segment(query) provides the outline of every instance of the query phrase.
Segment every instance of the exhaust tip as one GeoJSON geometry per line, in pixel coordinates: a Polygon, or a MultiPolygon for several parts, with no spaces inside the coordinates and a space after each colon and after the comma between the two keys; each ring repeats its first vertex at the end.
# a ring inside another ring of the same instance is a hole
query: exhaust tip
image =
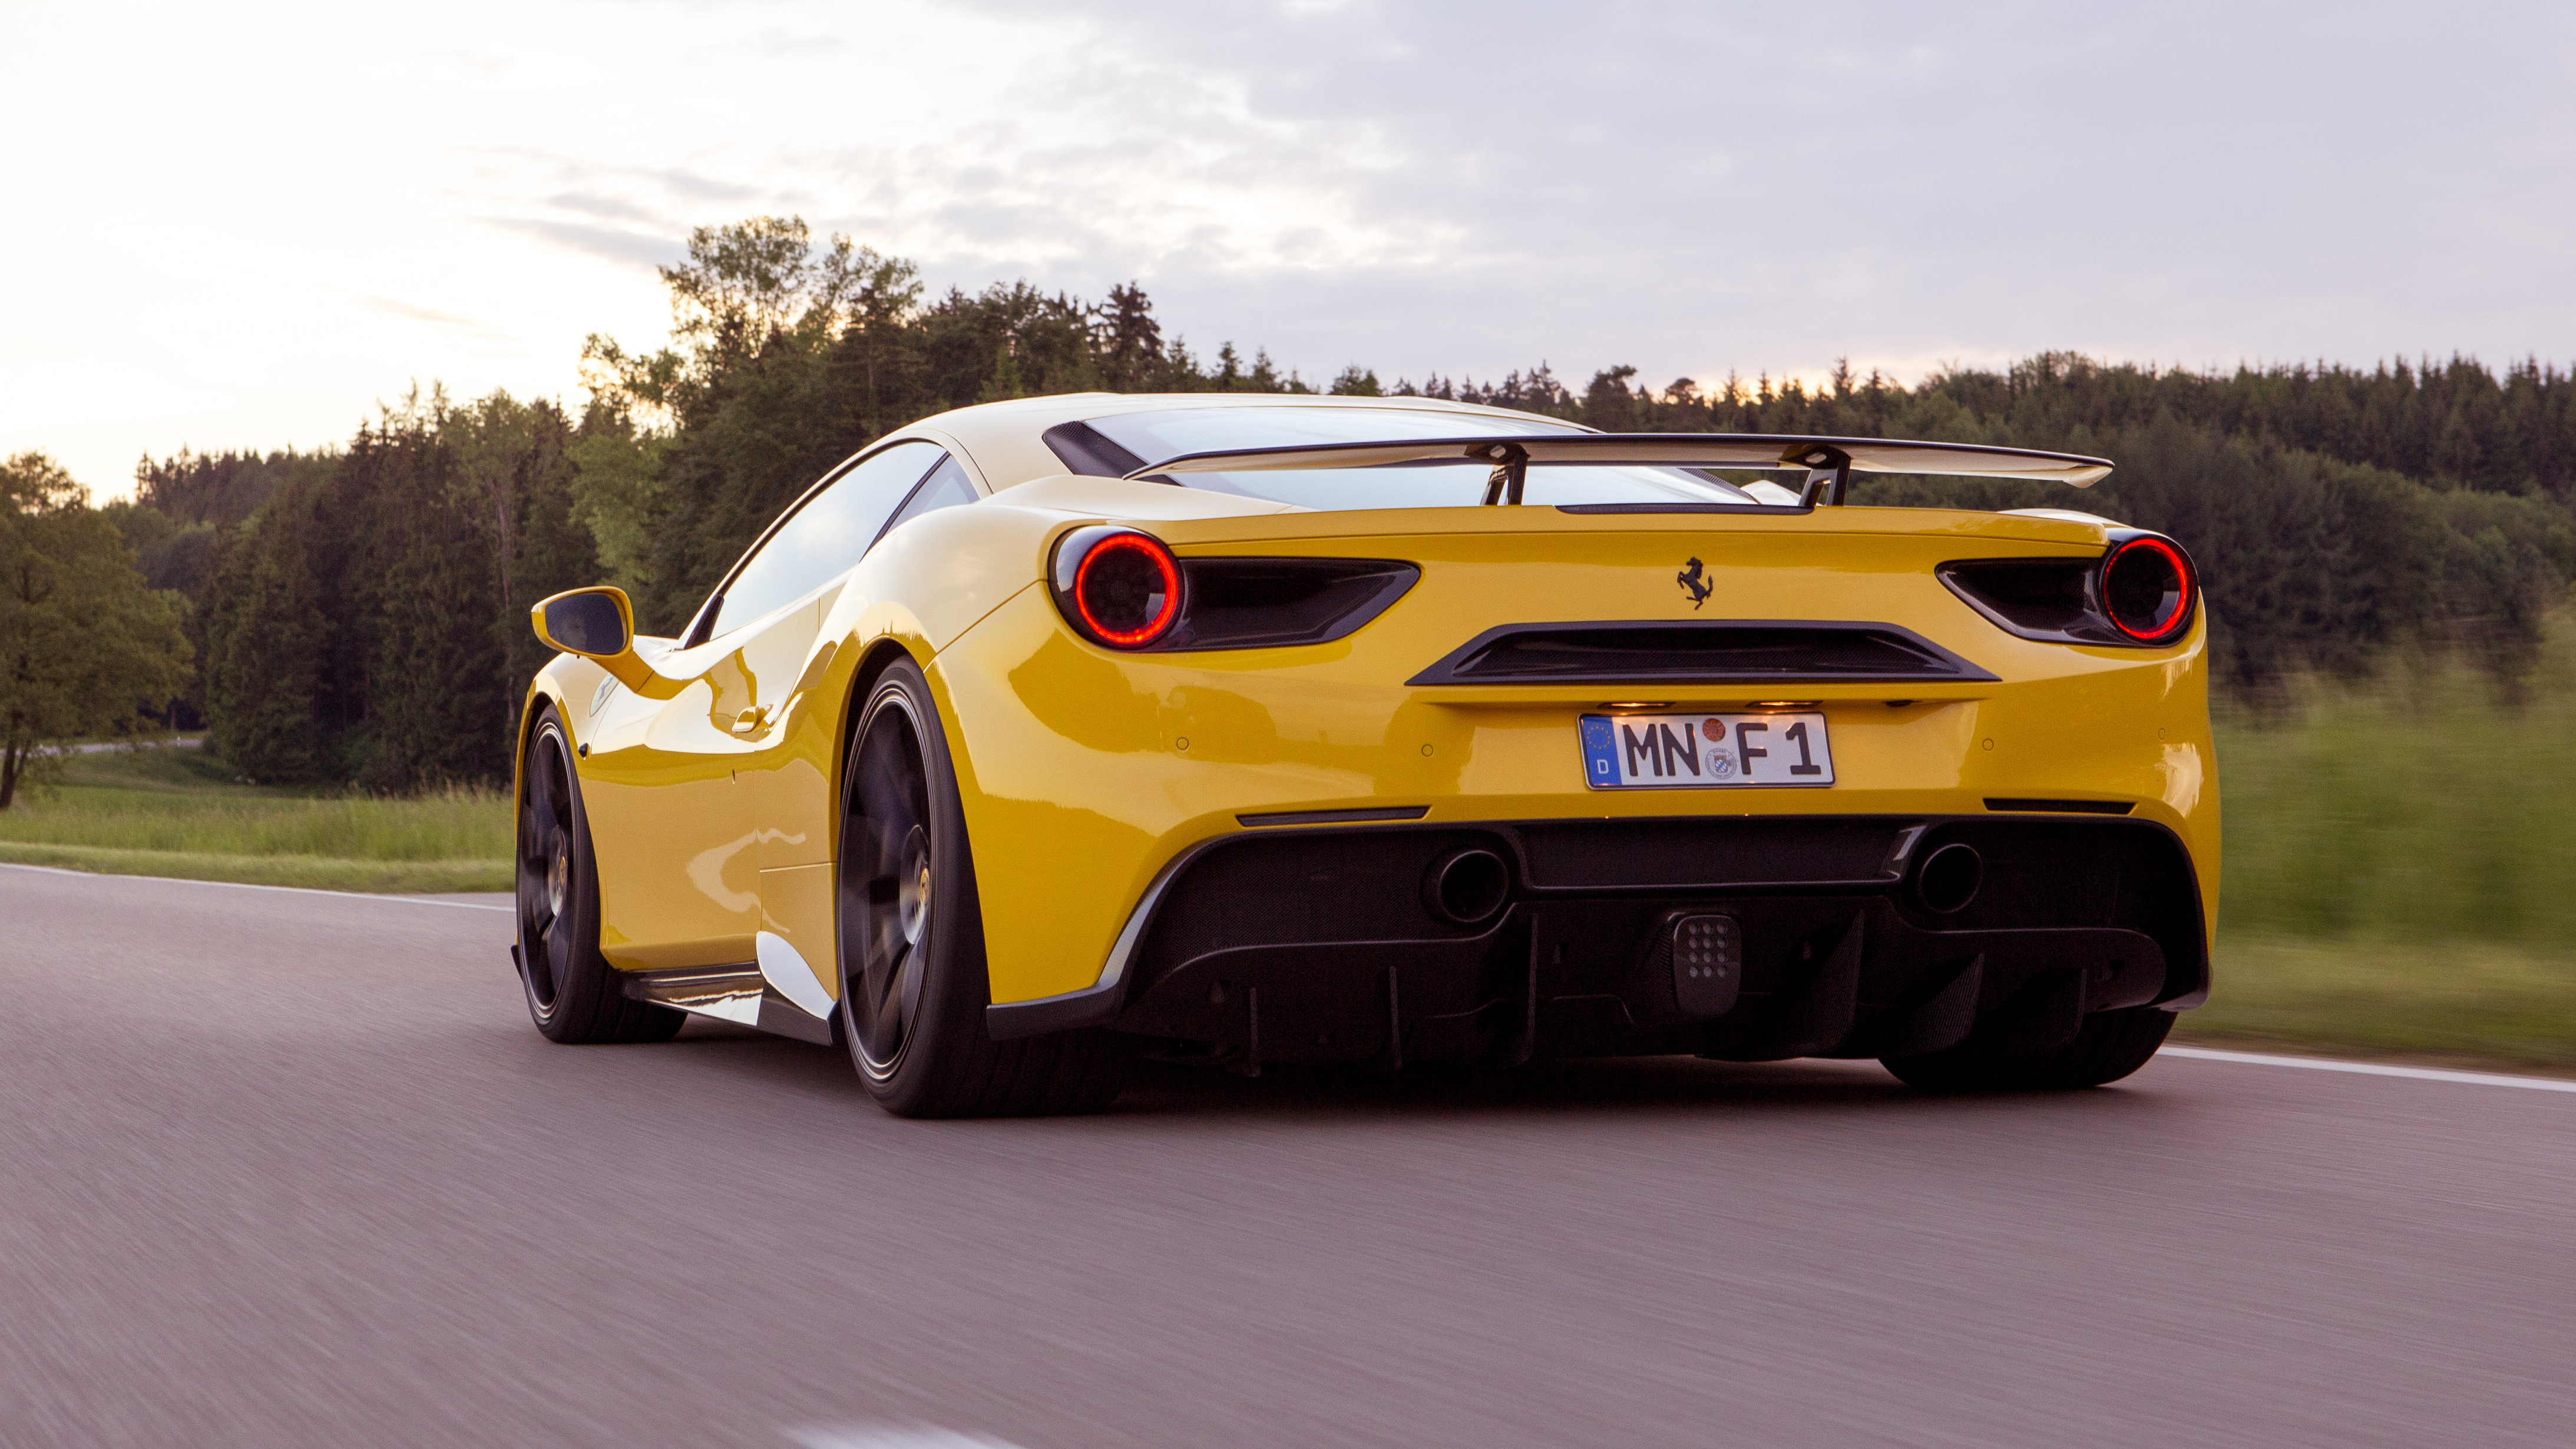
{"type": "Polygon", "coordinates": [[[1928,910],[1937,914],[1950,915],[1964,909],[1974,900],[1982,881],[1982,858],[1974,848],[1964,843],[1952,842],[1933,851],[1923,861],[1914,882],[1917,901],[1928,910]]]}
{"type": "Polygon", "coordinates": [[[1423,879],[1423,902],[1436,917],[1458,924],[1475,924],[1491,918],[1508,902],[1512,877],[1508,865],[1494,852],[1478,848],[1463,848],[1446,853],[1428,866],[1423,879]]]}

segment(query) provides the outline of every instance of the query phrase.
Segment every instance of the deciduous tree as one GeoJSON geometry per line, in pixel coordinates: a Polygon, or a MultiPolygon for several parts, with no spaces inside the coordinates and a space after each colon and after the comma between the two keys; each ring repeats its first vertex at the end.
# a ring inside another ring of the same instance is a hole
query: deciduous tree
{"type": "Polygon", "coordinates": [[[116,526],[88,505],[86,493],[49,457],[29,451],[0,464],[0,810],[12,806],[30,764],[44,747],[73,737],[130,730],[179,689],[187,650],[172,597],[148,588],[116,526]]]}

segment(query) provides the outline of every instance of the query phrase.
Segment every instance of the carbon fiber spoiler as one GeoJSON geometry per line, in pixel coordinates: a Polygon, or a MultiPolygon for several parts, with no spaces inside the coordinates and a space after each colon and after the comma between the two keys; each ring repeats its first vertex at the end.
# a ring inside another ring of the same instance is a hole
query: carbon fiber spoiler
{"type": "Polygon", "coordinates": [[[2110,461],[2089,456],[2011,448],[1892,439],[1742,434],[1559,434],[1542,435],[1314,444],[1185,454],[1135,470],[1129,478],[1191,473],[1383,466],[1457,461],[1488,464],[1493,469],[1485,502],[1518,503],[1527,466],[1644,465],[1806,471],[1805,501],[1839,504],[1853,471],[2055,481],[2086,488],[2112,472],[2110,461]]]}

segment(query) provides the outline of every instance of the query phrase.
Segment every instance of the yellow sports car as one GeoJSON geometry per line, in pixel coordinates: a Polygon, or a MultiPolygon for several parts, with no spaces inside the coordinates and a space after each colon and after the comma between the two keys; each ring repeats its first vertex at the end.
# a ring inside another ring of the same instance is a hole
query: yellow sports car
{"type": "Polygon", "coordinates": [[[1877,1057],[1905,1082],[1940,1090],[2089,1087],[2133,1072],[2207,990],[2220,839],[2196,573],[2174,541],[2084,514],[1846,507],[1854,472],[2097,481],[2103,460],[2022,450],[1856,438],[1602,434],[1530,414],[1411,398],[1083,394],[967,407],[897,431],[815,483],[742,557],[678,639],[638,638],[619,590],[579,589],[537,605],[535,628],[557,650],[525,702],[518,767],[518,960],[536,1025],[556,1042],[659,1040],[694,1012],[847,1049],[880,1104],[916,1116],[1097,1110],[1139,1055],[1258,1072],[1266,1062],[1514,1064],[1548,1056],[1877,1057]]]}

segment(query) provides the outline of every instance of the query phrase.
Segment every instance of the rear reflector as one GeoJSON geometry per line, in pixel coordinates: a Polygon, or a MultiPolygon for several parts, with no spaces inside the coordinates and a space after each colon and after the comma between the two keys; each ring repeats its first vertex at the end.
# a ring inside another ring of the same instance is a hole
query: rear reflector
{"type": "Polygon", "coordinates": [[[1696,1018],[1723,1015],[1735,1005],[1741,978],[1741,951],[1738,923],[1726,914],[1685,915],[1674,922],[1672,940],[1672,972],[1677,1004],[1682,1011],[1696,1018]]]}
{"type": "Polygon", "coordinates": [[[2123,816],[2130,814],[2135,806],[2130,801],[2009,798],[1986,798],[1983,802],[1987,810],[1996,812],[2093,814],[2123,816]]]}

